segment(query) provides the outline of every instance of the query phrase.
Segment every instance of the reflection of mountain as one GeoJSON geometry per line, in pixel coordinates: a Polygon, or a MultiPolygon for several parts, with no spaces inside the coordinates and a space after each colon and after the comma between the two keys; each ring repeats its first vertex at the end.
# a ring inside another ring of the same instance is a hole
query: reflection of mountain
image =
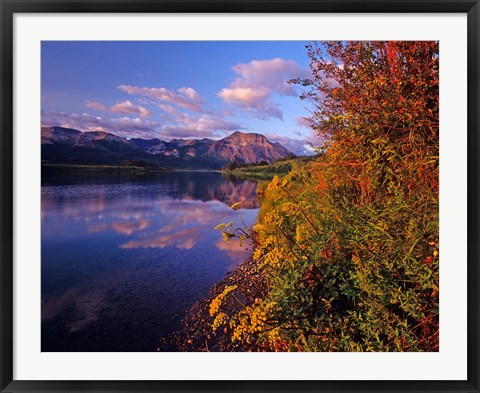
{"type": "MultiPolygon", "coordinates": [[[[79,187],[60,187],[54,192],[42,195],[42,206],[45,217],[42,222],[42,351],[97,351],[154,350],[159,335],[168,334],[176,319],[191,302],[201,297],[215,281],[247,258],[252,251],[245,242],[241,248],[237,243],[225,243],[215,226],[223,222],[234,222],[234,226],[241,226],[240,213],[247,226],[254,224],[258,210],[235,211],[216,201],[175,200],[160,194],[154,199],[112,185],[107,191],[101,212],[91,210],[91,202],[81,198],[66,211],[61,208],[64,200],[72,200],[79,187]],[[139,336],[139,340],[130,340],[135,335],[139,336]]],[[[89,194],[95,199],[95,186],[84,186],[93,189],[89,194]]]]}
{"type": "MultiPolygon", "coordinates": [[[[66,209],[73,208],[80,201],[92,211],[101,211],[106,199],[119,198],[120,194],[115,194],[111,190],[116,187],[122,187],[129,196],[133,197],[140,196],[145,199],[155,200],[161,195],[166,195],[174,199],[181,199],[207,201],[217,200],[229,206],[237,202],[241,203],[240,208],[247,209],[254,209],[259,207],[259,200],[256,190],[257,184],[252,181],[237,179],[230,179],[223,176],[218,172],[198,172],[178,171],[145,176],[125,175],[106,175],[76,174],[72,176],[60,176],[56,174],[45,174],[42,178],[42,186],[67,186],[76,188],[76,192],[71,194],[72,200],[63,198],[59,203],[66,209]],[[84,194],[86,190],[92,191],[96,195],[84,194]],[[94,185],[95,187],[85,188],[81,185],[94,185]]],[[[49,188],[44,187],[43,192],[48,192],[49,188]]],[[[49,199],[45,199],[43,203],[49,203],[49,199]]]]}
{"type": "Polygon", "coordinates": [[[137,161],[171,167],[186,168],[218,168],[227,163],[234,160],[241,163],[253,163],[263,161],[270,162],[293,154],[279,143],[273,143],[261,134],[236,132],[220,140],[202,139],[173,139],[167,142],[156,138],[149,140],[138,138],[127,139],[102,131],[82,132],[77,130],[58,127],[41,127],[42,158],[43,162],[69,164],[107,164],[118,165],[123,161],[137,161]]]}
{"type": "Polygon", "coordinates": [[[229,206],[237,202],[241,203],[240,208],[249,209],[259,208],[259,201],[256,192],[257,185],[255,182],[246,180],[229,180],[218,173],[210,172],[199,173],[191,172],[180,172],[172,176],[165,176],[166,184],[169,184],[169,194],[174,198],[182,198],[206,201],[217,200],[229,206]]]}
{"type": "Polygon", "coordinates": [[[258,209],[244,209],[236,211],[227,207],[234,201],[244,201],[244,207],[257,206],[254,182],[240,181],[231,182],[217,172],[172,172],[141,176],[60,174],[42,177],[42,220],[41,224],[42,248],[42,351],[152,351],[158,342],[158,336],[169,334],[192,301],[202,298],[211,286],[252,254],[251,246],[246,242],[242,244],[224,242],[220,232],[213,228],[221,223],[233,222],[233,227],[253,226],[257,218],[258,209]]]}
{"type": "MultiPolygon", "coordinates": [[[[146,248],[159,249],[174,247],[179,250],[190,250],[202,241],[205,236],[220,236],[213,228],[220,223],[234,221],[237,225],[242,226],[240,217],[257,217],[255,183],[244,181],[233,183],[224,180],[219,173],[210,174],[202,173],[194,179],[186,173],[181,173],[172,186],[165,187],[166,182],[123,183],[119,184],[111,183],[99,187],[97,184],[42,186],[43,238],[48,238],[53,235],[46,228],[55,228],[54,223],[61,226],[68,222],[75,223],[71,230],[64,233],[68,237],[79,231],[85,231],[90,237],[106,233],[118,235],[122,238],[119,248],[126,250],[146,248]],[[235,211],[226,206],[240,201],[242,210],[235,211]],[[210,176],[219,181],[201,181],[202,176],[210,176]]],[[[227,253],[232,260],[237,260],[236,256],[245,254],[245,248],[215,244],[216,248],[227,253]]]]}
{"type": "Polygon", "coordinates": [[[212,200],[218,200],[230,206],[239,201],[241,209],[252,209],[260,207],[256,192],[256,188],[257,186],[255,182],[247,181],[234,182],[236,183],[229,182],[225,182],[215,187],[209,187],[209,191],[212,200]]]}

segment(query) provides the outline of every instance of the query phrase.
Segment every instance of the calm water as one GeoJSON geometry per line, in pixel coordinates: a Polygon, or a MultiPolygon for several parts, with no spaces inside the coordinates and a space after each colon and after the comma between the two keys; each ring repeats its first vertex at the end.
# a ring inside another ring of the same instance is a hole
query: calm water
{"type": "Polygon", "coordinates": [[[239,213],[248,226],[254,223],[258,213],[258,203],[255,183],[248,181],[229,181],[218,173],[179,172],[146,176],[43,176],[42,189],[42,351],[154,351],[160,337],[176,329],[187,307],[207,294],[210,287],[250,255],[250,246],[224,243],[219,232],[212,229],[219,223],[233,221],[240,225],[239,213]],[[234,212],[228,207],[239,200],[243,209],[234,212]]]}

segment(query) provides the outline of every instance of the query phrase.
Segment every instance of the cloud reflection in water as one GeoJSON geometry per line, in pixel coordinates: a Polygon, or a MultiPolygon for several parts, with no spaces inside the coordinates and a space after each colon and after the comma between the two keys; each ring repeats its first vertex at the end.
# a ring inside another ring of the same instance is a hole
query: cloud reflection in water
{"type": "Polygon", "coordinates": [[[42,351],[59,351],[98,350],[103,351],[150,350],[160,335],[167,334],[176,320],[193,301],[203,296],[209,287],[251,254],[251,245],[224,242],[219,231],[213,229],[217,224],[233,221],[234,225],[241,226],[240,214],[247,225],[253,225],[259,211],[255,183],[246,181],[229,181],[217,173],[170,173],[151,178],[117,179],[108,178],[80,179],[71,182],[58,179],[45,179],[42,188],[42,351]],[[229,205],[241,201],[241,210],[233,211],[229,205]]]}

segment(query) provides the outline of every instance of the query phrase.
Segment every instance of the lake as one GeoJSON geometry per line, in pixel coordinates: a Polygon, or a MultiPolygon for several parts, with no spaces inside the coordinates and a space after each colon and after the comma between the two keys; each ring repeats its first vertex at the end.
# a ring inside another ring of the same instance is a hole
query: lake
{"type": "Polygon", "coordinates": [[[179,327],[181,318],[191,304],[207,295],[210,287],[247,258],[252,252],[250,244],[226,243],[219,232],[213,229],[217,224],[232,221],[240,227],[243,220],[248,227],[256,222],[259,205],[255,182],[244,180],[230,180],[215,172],[171,172],[151,175],[42,175],[42,257],[41,266],[42,316],[42,351],[155,351],[160,337],[167,335],[179,327]],[[234,202],[242,202],[237,212],[229,208],[234,202]]]}

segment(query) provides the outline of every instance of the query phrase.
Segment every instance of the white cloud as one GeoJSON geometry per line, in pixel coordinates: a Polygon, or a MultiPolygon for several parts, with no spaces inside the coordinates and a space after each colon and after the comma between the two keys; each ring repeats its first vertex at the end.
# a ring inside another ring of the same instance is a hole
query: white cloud
{"type": "Polygon", "coordinates": [[[129,94],[152,98],[156,100],[170,103],[188,110],[197,111],[202,111],[203,100],[193,88],[185,87],[176,90],[170,90],[163,87],[140,87],[128,85],[121,85],[117,88],[129,94]]]}
{"type": "Polygon", "coordinates": [[[272,143],[277,142],[281,144],[286,148],[292,152],[298,155],[303,155],[308,154],[308,146],[307,142],[305,138],[292,138],[285,136],[281,136],[277,134],[273,133],[265,133],[265,135],[272,143]]]}
{"type": "Polygon", "coordinates": [[[83,131],[103,131],[110,132],[116,135],[128,138],[132,137],[153,138],[158,136],[156,130],[159,126],[159,123],[138,117],[134,118],[129,117],[111,118],[107,118],[100,116],[96,116],[86,113],[81,114],[73,113],[69,114],[60,112],[50,112],[42,115],[42,126],[58,126],[75,129],[83,131]]]}
{"type": "Polygon", "coordinates": [[[296,78],[305,78],[310,76],[310,71],[299,66],[295,61],[278,58],[268,60],[254,60],[248,63],[237,64],[232,69],[238,75],[232,83],[227,87],[221,90],[218,94],[226,103],[237,105],[242,110],[248,112],[257,117],[264,119],[271,117],[282,118],[283,114],[278,104],[273,101],[272,94],[276,93],[283,96],[293,96],[298,95],[295,87],[289,84],[288,80],[296,78]]]}
{"type": "Polygon", "coordinates": [[[181,116],[181,113],[174,107],[170,105],[160,104],[159,103],[158,107],[169,114],[175,117],[181,116]]]}
{"type": "Polygon", "coordinates": [[[48,113],[42,113],[42,126],[59,126],[76,129],[83,131],[106,131],[127,138],[135,137],[148,138],[159,138],[165,140],[169,140],[175,138],[200,138],[209,137],[216,138],[220,135],[231,131],[238,130],[242,128],[239,124],[226,120],[221,117],[214,114],[210,114],[192,115],[184,113],[178,113],[174,120],[166,125],[139,117],[127,117],[108,118],[101,116],[96,116],[86,113],[81,114],[73,113],[69,114],[60,112],[50,112],[48,113]]]}
{"type": "Polygon", "coordinates": [[[137,115],[144,118],[149,117],[153,114],[149,110],[141,106],[133,104],[130,100],[124,100],[112,106],[109,110],[113,113],[122,114],[130,114],[137,115]]]}
{"type": "Polygon", "coordinates": [[[182,114],[178,114],[175,121],[170,124],[162,126],[160,129],[160,133],[167,139],[176,138],[193,138],[214,137],[218,137],[218,133],[238,130],[242,128],[239,124],[226,120],[213,114],[203,114],[198,116],[194,116],[184,113],[182,114]]]}
{"type": "Polygon", "coordinates": [[[101,111],[103,111],[107,110],[107,107],[104,105],[100,103],[92,101],[86,100],[85,102],[85,106],[90,109],[101,111]]]}

